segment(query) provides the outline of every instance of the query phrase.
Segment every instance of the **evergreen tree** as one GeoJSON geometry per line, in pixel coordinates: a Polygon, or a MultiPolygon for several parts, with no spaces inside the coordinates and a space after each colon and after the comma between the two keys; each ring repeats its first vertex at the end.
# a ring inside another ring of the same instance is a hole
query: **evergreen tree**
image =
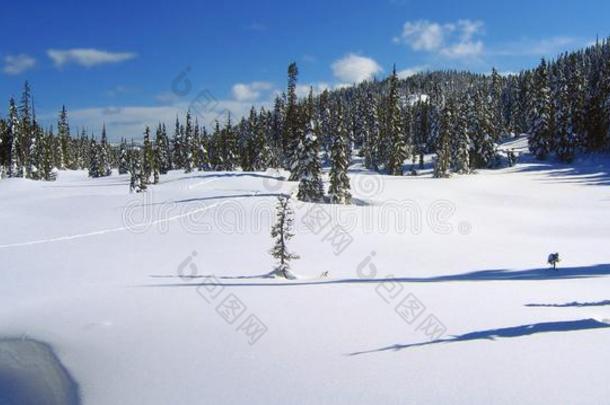
{"type": "Polygon", "coordinates": [[[242,170],[247,171],[255,171],[256,150],[255,137],[258,125],[256,111],[254,107],[251,107],[248,121],[244,118],[240,121],[239,130],[241,165],[242,170]]]}
{"type": "Polygon", "coordinates": [[[273,257],[277,260],[277,264],[271,275],[277,277],[283,277],[287,279],[291,279],[295,277],[290,273],[290,261],[300,258],[288,250],[287,243],[294,235],[292,231],[293,225],[293,217],[294,213],[290,205],[289,199],[285,197],[278,197],[278,201],[276,207],[276,221],[271,230],[271,237],[275,240],[274,245],[270,252],[273,257]]]}
{"type": "Polygon", "coordinates": [[[130,165],[129,169],[130,177],[130,192],[137,192],[135,193],[145,192],[147,188],[147,182],[145,178],[144,173],[142,169],[142,162],[143,158],[141,150],[138,148],[132,147],[130,151],[130,155],[129,159],[130,165]]]}
{"type": "Polygon", "coordinates": [[[70,131],[67,114],[65,104],[61,110],[59,114],[58,123],[58,134],[59,142],[61,146],[61,160],[60,158],[58,169],[62,170],[65,169],[75,169],[72,153],[72,144],[70,135],[70,131]]]}
{"type": "Polygon", "coordinates": [[[192,172],[193,166],[193,145],[194,129],[192,124],[192,120],[191,116],[190,111],[187,111],[186,120],[186,124],[184,132],[184,141],[183,150],[184,148],[183,156],[184,162],[183,160],[184,170],[186,174],[192,172]]]}
{"type": "Polygon", "coordinates": [[[105,124],[102,125],[102,131],[99,148],[100,160],[100,176],[109,176],[112,174],[111,165],[111,149],[108,143],[105,124]]]}
{"type": "Polygon", "coordinates": [[[0,178],[3,178],[7,176],[7,167],[10,161],[8,157],[9,155],[8,137],[10,133],[8,129],[8,124],[4,119],[0,119],[0,178]]]}
{"type": "Polygon", "coordinates": [[[494,140],[494,126],[491,111],[488,103],[483,100],[483,97],[479,91],[475,89],[474,102],[474,106],[471,125],[472,125],[472,147],[470,155],[470,160],[474,168],[490,168],[494,166],[496,162],[496,144],[494,140]]]}
{"type": "Polygon", "coordinates": [[[127,174],[129,170],[129,163],[128,148],[126,140],[122,137],[120,145],[119,157],[118,170],[119,174],[127,174]]]}
{"type": "Polygon", "coordinates": [[[331,151],[331,161],[330,178],[329,197],[331,202],[337,204],[351,204],[350,181],[347,173],[349,164],[347,140],[348,136],[344,124],[342,103],[337,104],[337,126],[331,151]]]}
{"type": "Polygon", "coordinates": [[[287,168],[291,170],[290,181],[297,180],[296,173],[291,172],[297,158],[297,147],[302,134],[300,114],[297,102],[296,88],[298,73],[298,67],[294,62],[289,65],[288,70],[287,98],[286,102],[283,135],[283,140],[284,154],[287,159],[287,168]]]}
{"type": "Polygon", "coordinates": [[[284,125],[284,106],[283,99],[278,96],[275,100],[273,112],[269,113],[271,114],[269,121],[269,133],[270,143],[272,146],[272,153],[270,165],[272,167],[277,168],[281,167],[282,163],[285,159],[282,143],[282,133],[284,125]]]}
{"type": "Polygon", "coordinates": [[[255,121],[256,124],[253,129],[253,141],[255,154],[254,155],[253,167],[259,171],[265,170],[272,165],[272,149],[270,146],[270,140],[266,134],[269,128],[267,122],[268,115],[263,107],[255,121]]]}
{"type": "Polygon", "coordinates": [[[155,143],[155,147],[157,151],[158,155],[159,163],[159,170],[160,174],[166,174],[171,168],[171,154],[169,142],[164,124],[159,123],[156,132],[155,143]]]}
{"type": "Polygon", "coordinates": [[[150,128],[146,126],[144,134],[142,153],[142,177],[146,184],[150,184],[152,181],[154,169],[156,165],[155,159],[155,155],[152,143],[150,139],[150,128]]]}
{"type": "Polygon", "coordinates": [[[389,80],[389,93],[386,102],[383,129],[386,133],[381,136],[388,140],[390,147],[388,155],[386,166],[389,175],[399,176],[403,175],[402,165],[408,157],[408,151],[405,139],[405,134],[400,122],[400,115],[398,87],[398,79],[395,66],[389,80]]]}
{"type": "Polygon", "coordinates": [[[550,152],[551,130],[551,119],[550,94],[548,79],[548,73],[546,61],[543,58],[534,75],[531,104],[529,114],[530,129],[529,130],[529,150],[534,153],[537,159],[545,159],[550,152]]]}
{"type": "Polygon", "coordinates": [[[499,141],[501,135],[505,132],[503,108],[502,107],[502,79],[496,69],[492,67],[491,80],[488,99],[490,120],[490,136],[493,142],[499,141]]]}
{"type": "Polygon", "coordinates": [[[586,127],[585,114],[586,92],[586,83],[583,70],[583,64],[581,56],[577,54],[572,54],[569,58],[567,72],[568,100],[570,104],[570,117],[572,125],[572,130],[574,134],[576,147],[586,148],[586,127]]]}
{"type": "Polygon", "coordinates": [[[452,168],[454,172],[461,174],[468,174],[470,171],[470,163],[469,161],[471,145],[470,139],[468,134],[467,121],[465,107],[469,102],[464,103],[458,103],[453,105],[454,112],[452,138],[452,168]]]}
{"type": "Polygon", "coordinates": [[[160,173],[161,157],[161,153],[160,149],[155,146],[157,145],[153,145],[152,150],[153,150],[152,171],[152,184],[157,184],[159,183],[160,173]]]}
{"type": "Polygon", "coordinates": [[[610,89],[608,82],[610,75],[610,55],[609,44],[607,41],[603,47],[598,41],[590,50],[590,62],[591,66],[588,76],[589,85],[585,100],[586,148],[590,151],[602,150],[606,143],[606,138],[608,127],[608,117],[606,107],[610,89]]]}
{"type": "Polygon", "coordinates": [[[56,171],[55,160],[56,146],[55,148],[56,141],[52,127],[49,131],[45,133],[41,130],[38,142],[41,142],[41,148],[38,160],[39,164],[39,179],[47,181],[55,181],[57,176],[56,171]]]}
{"type": "Polygon", "coordinates": [[[328,162],[330,154],[330,149],[332,142],[332,135],[333,131],[332,127],[331,106],[330,93],[326,88],[321,94],[319,98],[319,111],[318,116],[319,138],[322,154],[322,158],[324,163],[328,162]]]}
{"type": "Polygon", "coordinates": [[[183,150],[183,136],[181,130],[181,126],[178,117],[176,117],[175,125],[174,136],[172,140],[172,169],[180,169],[184,168],[183,150]]]}
{"type": "Polygon", "coordinates": [[[454,118],[453,115],[453,105],[449,102],[443,110],[441,116],[441,120],[439,130],[439,137],[437,141],[437,149],[436,153],[437,155],[434,168],[434,177],[438,178],[449,177],[450,171],[449,173],[451,158],[451,148],[450,144],[452,123],[454,118]]]}
{"type": "Polygon", "coordinates": [[[92,137],[90,141],[89,154],[89,168],[88,173],[89,177],[96,178],[102,176],[102,166],[101,161],[100,150],[94,137],[92,137]]]}
{"type": "Polygon", "coordinates": [[[379,122],[377,112],[377,101],[370,88],[368,86],[365,91],[360,95],[363,99],[360,103],[360,114],[362,114],[364,121],[362,139],[362,155],[364,159],[365,168],[377,170],[379,165],[377,152],[379,145],[378,146],[379,134],[379,122]]]}
{"type": "Polygon", "coordinates": [[[414,151],[413,162],[417,159],[419,168],[420,170],[424,168],[424,156],[426,152],[428,143],[432,133],[431,116],[431,110],[429,102],[420,100],[415,105],[413,137],[414,143],[414,151]]]}
{"type": "Polygon", "coordinates": [[[197,160],[197,166],[199,171],[210,170],[210,162],[209,158],[208,145],[209,141],[207,133],[205,127],[203,127],[201,132],[201,136],[198,144],[197,155],[196,162],[197,160]]]}
{"type": "Polygon", "coordinates": [[[5,167],[5,172],[7,177],[13,177],[15,166],[15,147],[14,143],[16,131],[18,130],[19,122],[18,112],[13,98],[11,98],[9,102],[9,109],[6,124],[5,134],[3,138],[3,164],[5,167]]]}
{"type": "Polygon", "coordinates": [[[321,175],[321,165],[319,157],[319,146],[318,139],[315,133],[315,123],[311,120],[304,135],[298,145],[295,164],[293,170],[299,183],[297,197],[300,201],[313,202],[322,202],[324,193],[321,175]]]}
{"type": "Polygon", "coordinates": [[[41,162],[43,161],[45,152],[44,136],[42,128],[39,127],[35,119],[33,118],[31,130],[30,143],[30,147],[27,153],[28,165],[27,177],[34,180],[44,180],[44,175],[41,170],[41,162]]]}
{"type": "Polygon", "coordinates": [[[553,144],[555,148],[557,156],[561,162],[571,162],[574,157],[576,142],[576,137],[573,132],[572,117],[570,113],[571,107],[571,102],[567,80],[561,69],[556,80],[556,89],[554,97],[556,114],[555,115],[556,122],[555,125],[556,132],[553,144]]]}
{"type": "Polygon", "coordinates": [[[29,177],[31,173],[30,151],[32,146],[33,133],[31,109],[31,90],[27,80],[24,85],[24,89],[22,94],[21,103],[18,109],[18,125],[13,133],[14,139],[13,149],[15,154],[14,159],[14,167],[13,175],[16,177],[29,177]]]}

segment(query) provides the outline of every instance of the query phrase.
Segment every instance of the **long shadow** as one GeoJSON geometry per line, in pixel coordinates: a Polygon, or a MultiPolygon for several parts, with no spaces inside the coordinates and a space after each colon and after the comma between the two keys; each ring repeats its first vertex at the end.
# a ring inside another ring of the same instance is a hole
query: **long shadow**
{"type": "Polygon", "coordinates": [[[175,179],[160,182],[160,184],[165,184],[172,183],[185,180],[194,179],[222,178],[231,178],[250,177],[268,179],[280,181],[287,180],[283,177],[278,177],[252,172],[217,172],[219,173],[214,173],[198,175],[185,176],[175,179]]]}
{"type": "Polygon", "coordinates": [[[610,300],[604,300],[606,301],[592,302],[586,302],[582,303],[578,302],[574,302],[561,304],[526,304],[525,307],[555,307],[559,308],[574,307],[585,307],[606,306],[610,306],[610,300]]]}
{"type": "Polygon", "coordinates": [[[289,196],[288,194],[278,193],[251,193],[249,194],[240,194],[224,195],[204,197],[195,197],[186,199],[169,201],[157,202],[159,203],[142,204],[142,206],[151,206],[171,204],[182,204],[196,202],[200,202],[218,200],[228,199],[233,198],[250,198],[273,197],[280,197],[280,196],[288,198],[289,196]]]}
{"type": "Polygon", "coordinates": [[[478,340],[489,340],[494,341],[498,338],[515,338],[544,333],[581,331],[595,329],[610,328],[610,324],[598,321],[594,319],[582,319],[582,320],[547,322],[495,329],[471,332],[466,334],[451,337],[451,338],[432,340],[433,341],[410,344],[397,344],[376,349],[349,353],[350,356],[387,351],[397,351],[417,347],[427,346],[445,343],[455,343],[478,340]]]}
{"type": "Polygon", "coordinates": [[[279,280],[272,282],[225,283],[210,281],[216,278],[210,274],[193,277],[207,280],[201,283],[182,283],[148,284],[142,286],[149,287],[191,287],[199,285],[238,287],[279,287],[347,284],[380,283],[386,282],[391,283],[424,283],[447,282],[470,282],[493,281],[542,281],[595,278],[610,275],[610,263],[589,266],[566,268],[562,268],[558,271],[547,268],[542,268],[516,271],[503,269],[497,270],[487,270],[458,274],[423,278],[411,277],[381,278],[359,278],[311,281],[291,281],[279,280]]]}
{"type": "Polygon", "coordinates": [[[126,182],[103,183],[105,184],[94,184],[72,185],[52,185],[44,186],[44,188],[84,188],[105,187],[125,186],[129,185],[129,181],[125,181],[126,182]]]}
{"type": "Polygon", "coordinates": [[[531,159],[527,161],[528,165],[520,165],[515,168],[515,172],[540,172],[544,174],[548,177],[548,181],[555,183],[564,183],[590,185],[610,185],[610,159],[608,156],[594,155],[588,155],[580,158],[572,164],[566,164],[551,160],[545,161],[538,161],[531,159]]]}

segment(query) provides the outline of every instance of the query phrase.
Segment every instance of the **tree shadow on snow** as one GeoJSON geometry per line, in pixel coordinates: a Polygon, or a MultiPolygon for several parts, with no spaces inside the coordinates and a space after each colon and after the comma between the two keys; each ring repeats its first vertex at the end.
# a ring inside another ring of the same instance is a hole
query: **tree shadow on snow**
{"type": "Polygon", "coordinates": [[[509,270],[505,269],[477,271],[467,273],[429,277],[405,277],[383,278],[365,278],[310,280],[284,280],[278,279],[272,282],[225,283],[212,281],[215,276],[209,275],[196,276],[196,278],[207,279],[204,283],[182,283],[151,285],[145,285],[151,287],[191,287],[200,285],[236,287],[280,287],[347,284],[386,283],[423,283],[446,282],[471,282],[494,281],[545,281],[592,278],[610,275],[610,264],[600,264],[590,266],[562,268],[556,271],[548,268],[541,268],[525,270],[509,270]]]}
{"type": "Polygon", "coordinates": [[[177,182],[187,180],[199,179],[222,178],[234,178],[249,177],[267,179],[281,181],[287,180],[281,176],[278,177],[254,172],[215,172],[213,173],[197,175],[185,176],[179,178],[163,181],[161,181],[160,184],[165,184],[177,182]]]}
{"type": "Polygon", "coordinates": [[[494,341],[498,338],[514,338],[527,336],[536,334],[558,332],[570,332],[606,328],[610,328],[610,324],[603,323],[594,319],[582,319],[582,320],[547,322],[495,329],[472,332],[447,338],[412,344],[397,344],[376,349],[350,353],[348,355],[352,356],[387,351],[396,351],[418,347],[427,346],[445,343],[455,343],[479,340],[489,340],[494,341]]]}
{"type": "Polygon", "coordinates": [[[526,304],[525,307],[555,307],[559,308],[574,307],[585,307],[606,306],[610,306],[610,300],[604,300],[606,301],[592,302],[586,302],[582,303],[578,302],[574,302],[561,304],[526,304]]]}
{"type": "Polygon", "coordinates": [[[241,194],[221,195],[216,196],[200,197],[195,197],[186,199],[169,201],[157,202],[159,203],[142,204],[142,206],[151,206],[171,204],[184,204],[188,203],[210,201],[227,199],[236,198],[253,198],[276,197],[284,197],[286,198],[291,197],[287,194],[279,193],[251,193],[245,194],[241,194]]]}
{"type": "Polygon", "coordinates": [[[529,164],[516,166],[514,172],[541,172],[548,177],[541,180],[551,183],[561,183],[591,185],[610,185],[610,160],[607,156],[591,155],[580,158],[573,163],[569,164],[560,163],[552,160],[544,161],[530,160],[529,164]]]}

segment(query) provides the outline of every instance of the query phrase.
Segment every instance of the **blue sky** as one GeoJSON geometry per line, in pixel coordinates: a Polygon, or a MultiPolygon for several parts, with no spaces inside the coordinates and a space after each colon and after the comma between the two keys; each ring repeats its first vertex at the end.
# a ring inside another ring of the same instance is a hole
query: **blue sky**
{"type": "Polygon", "coordinates": [[[317,89],[340,86],[387,74],[395,63],[403,76],[422,69],[455,68],[488,73],[494,65],[500,72],[510,72],[535,65],[541,56],[551,57],[562,51],[579,48],[609,34],[610,3],[606,1],[472,1],[468,2],[397,0],[365,1],[329,1],[309,0],[298,4],[282,1],[190,1],[114,1],[94,2],[72,1],[23,1],[4,4],[0,18],[0,32],[3,42],[0,48],[0,95],[7,100],[10,95],[19,96],[24,79],[29,80],[33,88],[38,114],[45,123],[52,124],[60,106],[65,103],[71,116],[72,127],[83,126],[98,135],[102,122],[106,122],[111,138],[140,137],[144,126],[161,120],[170,122],[190,106],[206,125],[227,109],[239,116],[253,104],[264,105],[272,99],[275,92],[284,88],[286,67],[292,59],[299,64],[301,93],[310,85],[317,89]]]}

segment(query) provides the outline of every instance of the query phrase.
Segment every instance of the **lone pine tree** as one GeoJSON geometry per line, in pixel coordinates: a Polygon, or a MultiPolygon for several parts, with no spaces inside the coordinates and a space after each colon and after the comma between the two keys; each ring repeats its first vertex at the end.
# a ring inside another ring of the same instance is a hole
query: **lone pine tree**
{"type": "Polygon", "coordinates": [[[294,213],[290,205],[289,198],[279,196],[276,207],[276,221],[271,230],[271,237],[275,239],[274,245],[270,252],[277,262],[275,269],[271,272],[271,276],[282,277],[287,279],[295,277],[290,273],[290,261],[300,258],[288,250],[287,243],[294,235],[292,231],[293,223],[293,217],[294,213]]]}

